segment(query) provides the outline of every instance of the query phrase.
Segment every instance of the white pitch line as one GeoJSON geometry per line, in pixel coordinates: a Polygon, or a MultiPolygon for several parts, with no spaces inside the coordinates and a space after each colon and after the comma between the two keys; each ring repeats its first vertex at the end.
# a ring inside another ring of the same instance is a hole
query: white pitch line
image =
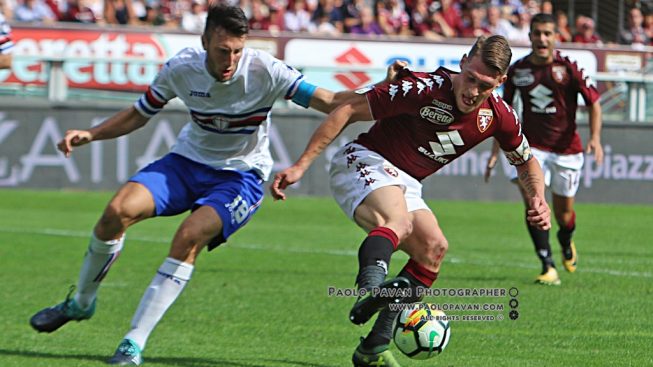
{"type": "MultiPolygon", "coordinates": [[[[323,254],[337,256],[356,256],[358,251],[350,250],[336,250],[326,249],[304,248],[281,247],[268,245],[248,244],[239,244],[235,245],[229,245],[228,248],[261,251],[271,251],[291,253],[318,254],[323,254]]],[[[50,228],[28,229],[0,227],[0,232],[22,234],[47,235],[64,237],[87,238],[90,236],[90,232],[67,230],[50,228]]],[[[539,269],[539,267],[522,264],[517,264],[503,265],[493,262],[474,259],[465,259],[457,257],[447,256],[444,263],[475,265],[489,267],[495,267],[499,266],[512,268],[517,267],[527,269],[539,269]]],[[[647,272],[628,272],[603,268],[597,269],[584,267],[578,270],[579,273],[586,273],[607,274],[617,276],[647,278],[653,278],[653,273],[647,272]]],[[[128,235],[128,239],[144,242],[168,244],[171,238],[128,235]]]]}

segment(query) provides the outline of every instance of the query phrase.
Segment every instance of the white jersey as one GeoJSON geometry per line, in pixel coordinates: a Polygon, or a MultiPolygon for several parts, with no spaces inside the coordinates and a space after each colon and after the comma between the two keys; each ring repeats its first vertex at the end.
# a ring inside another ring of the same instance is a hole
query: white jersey
{"type": "Polygon", "coordinates": [[[167,62],[144,95],[135,104],[135,108],[144,116],[151,117],[158,113],[168,101],[175,97],[180,98],[189,109],[192,121],[183,127],[171,151],[197,162],[209,165],[218,169],[228,169],[245,171],[255,169],[264,180],[269,177],[273,163],[269,147],[268,133],[270,122],[270,112],[276,99],[283,96],[287,99],[292,99],[303,76],[300,72],[288,66],[281,61],[262,51],[245,48],[234,76],[226,82],[218,82],[210,75],[205,66],[207,54],[203,49],[185,48],[167,62]]]}
{"type": "Polygon", "coordinates": [[[14,44],[11,38],[11,29],[9,25],[6,21],[3,15],[0,12],[0,54],[11,54],[12,50],[14,44]]]}

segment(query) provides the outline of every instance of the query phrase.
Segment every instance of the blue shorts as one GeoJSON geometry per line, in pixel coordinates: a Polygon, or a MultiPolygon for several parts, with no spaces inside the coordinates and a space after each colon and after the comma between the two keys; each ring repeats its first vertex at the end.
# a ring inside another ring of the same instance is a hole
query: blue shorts
{"type": "Polygon", "coordinates": [[[155,204],[156,216],[173,216],[189,210],[194,210],[204,205],[212,207],[219,215],[223,223],[223,229],[222,234],[213,239],[208,245],[209,251],[226,241],[228,237],[245,224],[258,209],[262,201],[263,195],[263,179],[254,171],[221,170],[193,161],[178,154],[170,153],[162,158],[150,164],[131,177],[129,181],[139,183],[145,186],[153,196],[155,204]]]}

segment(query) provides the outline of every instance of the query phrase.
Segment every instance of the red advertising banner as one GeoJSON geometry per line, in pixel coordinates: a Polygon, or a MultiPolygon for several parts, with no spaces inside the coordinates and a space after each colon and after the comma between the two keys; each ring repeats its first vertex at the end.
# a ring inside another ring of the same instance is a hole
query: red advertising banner
{"type": "MultiPolygon", "coordinates": [[[[13,66],[10,70],[0,70],[0,83],[24,86],[46,86],[53,66],[60,67],[69,88],[140,92],[144,91],[157,74],[164,62],[185,47],[201,47],[200,35],[167,31],[163,33],[130,28],[49,28],[17,25],[12,32],[12,37],[15,41],[13,66]]],[[[408,60],[411,68],[433,70],[439,66],[456,67],[461,55],[468,51],[470,40],[452,39],[436,43],[417,37],[400,41],[389,39],[382,40],[359,37],[344,37],[336,39],[306,35],[284,34],[275,36],[265,33],[252,32],[247,46],[267,51],[291,65],[302,69],[308,79],[323,87],[335,90],[356,88],[383,77],[386,66],[396,59],[408,60]]],[[[593,47],[585,45],[566,44],[560,45],[563,53],[571,55],[590,75],[606,72],[638,72],[645,68],[647,50],[636,50],[625,46],[593,47]]],[[[513,60],[531,51],[529,47],[513,47],[513,60]]]]}
{"type": "Polygon", "coordinates": [[[23,85],[46,85],[49,75],[49,69],[53,64],[65,61],[61,66],[71,88],[97,89],[123,91],[143,91],[156,75],[161,65],[169,56],[159,40],[160,35],[153,33],[116,32],[90,29],[86,30],[52,29],[45,31],[41,29],[17,29],[13,31],[12,37],[16,40],[14,50],[14,59],[11,72],[0,74],[0,83],[17,83],[23,85]]]}

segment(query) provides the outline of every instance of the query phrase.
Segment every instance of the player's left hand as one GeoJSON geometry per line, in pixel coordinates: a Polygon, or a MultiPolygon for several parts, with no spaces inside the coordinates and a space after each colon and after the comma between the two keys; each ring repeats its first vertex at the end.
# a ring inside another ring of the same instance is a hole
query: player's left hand
{"type": "Polygon", "coordinates": [[[498,160],[497,155],[492,154],[488,159],[484,175],[484,182],[487,183],[490,181],[491,174],[492,170],[496,165],[497,161],[498,160]]]}
{"type": "Polygon", "coordinates": [[[541,230],[548,230],[551,228],[551,224],[550,209],[545,199],[537,196],[530,198],[529,203],[529,207],[527,211],[527,220],[529,224],[541,230]]]}
{"type": "Polygon", "coordinates": [[[283,191],[289,186],[300,180],[306,170],[296,165],[294,165],[276,174],[272,183],[270,186],[270,192],[274,200],[285,200],[286,196],[283,191]]]}
{"type": "Polygon", "coordinates": [[[587,145],[586,150],[586,154],[594,154],[594,159],[597,164],[597,165],[601,165],[603,162],[604,155],[602,146],[600,142],[594,140],[590,140],[587,145]]]}
{"type": "Polygon", "coordinates": [[[392,64],[388,66],[386,77],[385,81],[388,82],[394,81],[397,76],[398,72],[400,71],[408,66],[408,63],[402,60],[395,60],[392,64]]]}

